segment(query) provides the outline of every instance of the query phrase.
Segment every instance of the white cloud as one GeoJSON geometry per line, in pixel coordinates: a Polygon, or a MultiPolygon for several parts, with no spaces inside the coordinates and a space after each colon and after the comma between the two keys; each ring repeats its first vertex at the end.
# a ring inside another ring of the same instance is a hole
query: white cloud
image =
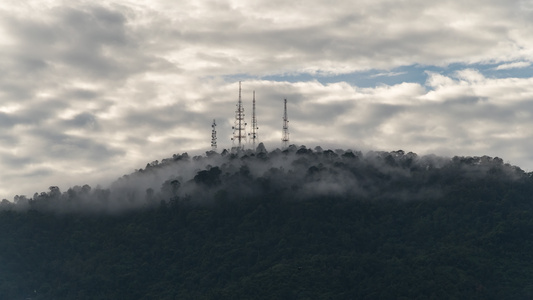
{"type": "Polygon", "coordinates": [[[406,74],[408,72],[383,72],[375,74],[369,76],[370,78],[385,77],[392,77],[406,74]]]}
{"type": "MultiPolygon", "coordinates": [[[[146,162],[186,151],[199,153],[209,149],[211,120],[217,118],[220,147],[229,147],[239,76],[243,79],[243,96],[247,118],[251,116],[250,106],[252,90],[256,90],[259,136],[271,147],[279,147],[283,97],[288,99],[291,135],[294,142],[334,145],[355,148],[359,145],[372,148],[452,152],[459,154],[496,154],[533,168],[533,163],[527,153],[531,111],[529,103],[533,99],[532,79],[505,78],[491,80],[476,70],[466,69],[451,76],[429,73],[426,85],[410,82],[366,88],[355,87],[343,82],[324,84],[314,81],[296,83],[254,79],[266,75],[293,74],[329,75],[350,73],[356,70],[389,70],[406,65],[445,66],[450,63],[500,63],[499,69],[525,67],[533,49],[532,10],[521,9],[519,2],[443,1],[436,3],[425,1],[339,1],[334,5],[321,1],[294,2],[280,1],[207,1],[181,2],[145,1],[93,1],[3,1],[0,5],[0,124],[2,130],[0,137],[0,197],[10,198],[17,193],[30,195],[51,185],[95,184],[104,178],[113,178],[142,167],[146,162]]],[[[380,73],[373,76],[397,76],[403,73],[380,73]]]]}
{"type": "Polygon", "coordinates": [[[531,66],[531,64],[530,62],[520,61],[521,62],[516,62],[503,64],[499,65],[494,69],[498,70],[504,70],[521,68],[525,68],[531,66]]]}

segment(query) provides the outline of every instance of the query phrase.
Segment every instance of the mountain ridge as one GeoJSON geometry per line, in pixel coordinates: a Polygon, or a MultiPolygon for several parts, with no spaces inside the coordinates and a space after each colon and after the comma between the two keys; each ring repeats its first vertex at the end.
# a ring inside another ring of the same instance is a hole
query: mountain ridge
{"type": "Polygon", "coordinates": [[[423,299],[434,298],[527,299],[533,297],[533,257],[529,250],[533,245],[533,180],[529,174],[496,158],[419,156],[401,151],[360,153],[355,151],[321,151],[294,147],[286,151],[242,155],[229,153],[193,157],[183,154],[173,156],[171,160],[154,163],[118,180],[108,189],[84,186],[61,192],[55,188],[24,203],[8,204],[0,212],[0,299],[352,299],[423,299]],[[160,187],[150,190],[150,183],[160,187]]]}
{"type": "MultiPolygon", "coordinates": [[[[412,152],[406,153],[402,150],[388,152],[382,151],[370,151],[364,155],[361,151],[345,150],[324,150],[317,146],[314,151],[303,146],[292,145],[284,151],[277,149],[268,153],[262,144],[255,151],[247,150],[232,152],[224,150],[220,154],[209,150],[205,156],[190,157],[185,153],[148,163],[145,168],[123,176],[105,188],[98,187],[93,190],[89,185],[75,186],[62,193],[57,186],[51,186],[48,192],[36,193],[29,199],[24,196],[15,196],[14,203],[4,200],[0,206],[5,209],[25,208],[56,209],[60,211],[112,211],[124,209],[134,209],[178,197],[188,197],[200,202],[213,199],[217,193],[228,193],[232,197],[252,196],[275,188],[277,193],[286,193],[295,198],[304,199],[309,196],[332,195],[365,198],[398,198],[411,199],[419,197],[431,199],[441,197],[447,182],[437,182],[455,171],[459,177],[471,178],[475,176],[500,176],[501,181],[530,177],[518,167],[505,163],[499,157],[441,157],[434,155],[419,156],[412,152]],[[395,185],[407,185],[401,190],[390,189],[395,185]]],[[[456,179],[446,178],[450,182],[456,179]]]]}

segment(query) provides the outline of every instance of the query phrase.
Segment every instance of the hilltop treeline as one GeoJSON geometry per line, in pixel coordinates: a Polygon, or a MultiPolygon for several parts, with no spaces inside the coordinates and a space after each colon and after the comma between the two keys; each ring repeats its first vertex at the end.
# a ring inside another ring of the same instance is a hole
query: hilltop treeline
{"type": "Polygon", "coordinates": [[[529,299],[533,297],[533,256],[533,181],[530,175],[498,158],[419,156],[401,151],[365,153],[291,147],[288,151],[224,153],[193,157],[183,154],[151,164],[119,179],[108,188],[74,187],[62,193],[55,187],[30,199],[19,198],[17,203],[3,202],[0,221],[0,299],[529,299]]]}
{"type": "Polygon", "coordinates": [[[123,176],[107,188],[92,188],[87,185],[72,187],[62,193],[57,186],[51,186],[48,192],[35,193],[31,198],[16,196],[13,204],[5,199],[0,206],[5,209],[31,209],[60,212],[118,212],[138,208],[156,206],[162,202],[185,201],[191,204],[209,204],[218,199],[242,199],[251,197],[274,196],[278,199],[299,200],[325,196],[347,197],[359,200],[392,200],[439,199],[449,194],[458,192],[463,185],[467,185],[470,181],[482,179],[497,182],[528,180],[530,176],[517,167],[504,163],[502,159],[485,156],[479,157],[458,157],[448,158],[431,155],[421,156],[411,152],[407,153],[401,150],[389,152],[369,152],[365,154],[350,150],[324,150],[317,146],[314,150],[293,145],[284,151],[278,150],[267,152],[262,144],[255,151],[242,151],[231,153],[225,150],[221,153],[207,152],[205,156],[188,157],[187,153],[174,155],[170,158],[152,162],[131,174],[123,176]]]}

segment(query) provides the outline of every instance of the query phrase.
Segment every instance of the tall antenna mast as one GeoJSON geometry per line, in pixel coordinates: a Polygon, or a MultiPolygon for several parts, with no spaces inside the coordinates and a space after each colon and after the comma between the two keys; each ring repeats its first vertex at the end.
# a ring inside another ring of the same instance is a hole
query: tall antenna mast
{"type": "Polygon", "coordinates": [[[232,126],[233,132],[233,145],[235,148],[235,141],[237,141],[237,146],[238,150],[243,150],[243,144],[242,146],[243,141],[246,142],[246,138],[245,127],[247,125],[244,121],[245,114],[244,113],[244,109],[242,104],[241,93],[241,81],[239,81],[239,97],[236,111],[235,112],[235,123],[233,127],[232,126]]]}
{"type": "Polygon", "coordinates": [[[212,128],[212,136],[211,145],[212,151],[216,151],[217,149],[217,145],[216,128],[216,124],[215,119],[213,119],[212,128]]]}
{"type": "Polygon", "coordinates": [[[256,106],[255,95],[255,91],[253,91],[253,102],[252,121],[252,130],[251,134],[252,144],[252,150],[256,150],[257,131],[258,129],[256,115],[256,106]]]}
{"type": "Polygon", "coordinates": [[[288,117],[287,114],[287,99],[284,99],[284,108],[283,123],[282,142],[282,149],[286,149],[288,147],[289,139],[288,117]]]}

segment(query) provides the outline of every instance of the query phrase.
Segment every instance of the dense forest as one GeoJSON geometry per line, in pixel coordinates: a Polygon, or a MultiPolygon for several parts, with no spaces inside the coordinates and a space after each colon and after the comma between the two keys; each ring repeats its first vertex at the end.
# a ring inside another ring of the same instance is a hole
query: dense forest
{"type": "Polygon", "coordinates": [[[186,153],[150,163],[106,187],[75,186],[63,192],[57,187],[50,187],[49,191],[2,201],[0,208],[0,299],[458,299],[531,299],[533,295],[533,182],[532,175],[497,158],[420,156],[400,150],[391,152],[309,149],[303,146],[268,152],[261,144],[256,151],[222,152],[190,157],[186,153]]]}

